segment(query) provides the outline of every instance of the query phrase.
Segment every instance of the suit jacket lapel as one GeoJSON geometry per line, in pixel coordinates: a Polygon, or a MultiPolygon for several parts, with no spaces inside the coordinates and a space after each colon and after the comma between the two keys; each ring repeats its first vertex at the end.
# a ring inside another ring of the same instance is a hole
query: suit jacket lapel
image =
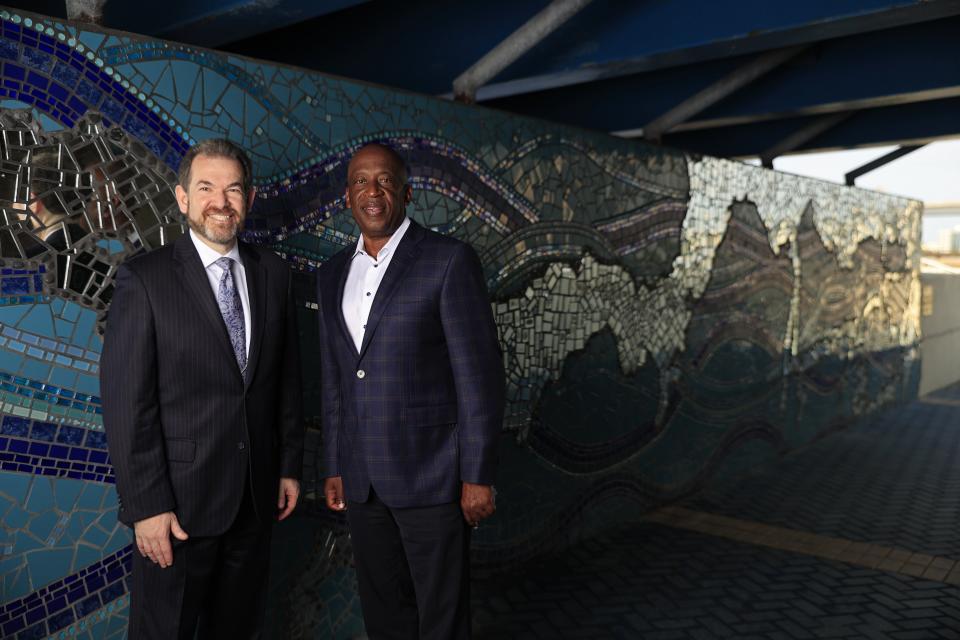
{"type": "Polygon", "coordinates": [[[354,355],[359,356],[354,340],[350,333],[343,315],[342,306],[346,282],[350,266],[354,252],[348,248],[333,259],[340,260],[338,264],[334,264],[333,280],[337,285],[336,292],[330,312],[336,317],[336,322],[341,334],[341,338],[345,341],[354,355]]]}
{"type": "Polygon", "coordinates": [[[255,372],[259,354],[262,343],[266,308],[266,289],[265,276],[257,253],[243,242],[239,246],[241,258],[244,267],[247,285],[252,327],[246,327],[250,334],[250,344],[247,361],[247,368],[245,377],[245,387],[248,387],[252,380],[255,372]]]}
{"type": "Polygon", "coordinates": [[[423,234],[423,228],[411,221],[410,225],[397,247],[386,272],[377,290],[368,319],[360,352],[361,357],[365,352],[375,332],[385,310],[403,277],[419,255],[419,242],[423,234]]]}
{"type": "MultiPolygon", "coordinates": [[[[189,234],[185,234],[176,240],[174,251],[174,255],[178,265],[177,271],[184,284],[184,288],[192,295],[207,321],[216,342],[220,344],[232,362],[237,363],[226,327],[210,285],[200,257],[192,243],[189,234]]],[[[234,367],[239,376],[239,367],[234,367]]]]}

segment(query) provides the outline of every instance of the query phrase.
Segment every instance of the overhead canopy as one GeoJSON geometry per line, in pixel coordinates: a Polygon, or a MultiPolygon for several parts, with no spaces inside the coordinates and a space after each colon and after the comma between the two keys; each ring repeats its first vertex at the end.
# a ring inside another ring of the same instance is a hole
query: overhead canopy
{"type": "Polygon", "coordinates": [[[960,0],[806,0],[802,2],[687,0],[464,0],[411,0],[174,0],[163,3],[106,1],[103,25],[257,57],[423,93],[453,96],[453,81],[482,59],[493,75],[466,95],[486,106],[629,137],[644,137],[688,150],[729,157],[760,156],[767,160],[784,153],[889,144],[913,146],[960,134],[960,0]],[[513,50],[502,69],[486,63],[506,48],[513,50]],[[548,12],[564,14],[547,25],[548,12]]]}

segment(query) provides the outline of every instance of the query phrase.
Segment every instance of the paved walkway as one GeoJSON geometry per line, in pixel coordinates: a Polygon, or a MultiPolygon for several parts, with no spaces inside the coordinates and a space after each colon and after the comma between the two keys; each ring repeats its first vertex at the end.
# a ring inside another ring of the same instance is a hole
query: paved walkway
{"type": "Polygon", "coordinates": [[[517,572],[474,582],[475,633],[480,639],[605,638],[704,640],[716,638],[797,640],[819,638],[919,640],[960,637],[960,387],[952,387],[826,439],[757,470],[748,477],[719,485],[687,502],[652,513],[643,523],[624,527],[585,542],[568,552],[538,559],[517,572]]]}

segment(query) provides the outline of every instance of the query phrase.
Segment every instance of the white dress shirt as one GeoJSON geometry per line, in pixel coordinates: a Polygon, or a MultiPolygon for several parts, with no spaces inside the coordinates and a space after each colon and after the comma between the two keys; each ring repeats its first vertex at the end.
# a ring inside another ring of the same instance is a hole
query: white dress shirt
{"type": "Polygon", "coordinates": [[[366,326],[372,305],[383,277],[387,270],[398,245],[410,225],[410,220],[407,216],[375,258],[365,252],[362,233],[350,263],[342,301],[342,312],[348,329],[358,352],[362,345],[366,326]]]}
{"type": "Polygon", "coordinates": [[[245,269],[241,260],[237,243],[235,244],[227,254],[222,255],[205,244],[191,229],[189,234],[198,252],[206,273],[212,292],[216,301],[223,271],[215,262],[222,257],[228,257],[232,259],[232,268],[231,273],[240,298],[244,317],[245,331],[245,347],[248,358],[251,338],[251,315],[247,283],[245,275],[245,269]]]}

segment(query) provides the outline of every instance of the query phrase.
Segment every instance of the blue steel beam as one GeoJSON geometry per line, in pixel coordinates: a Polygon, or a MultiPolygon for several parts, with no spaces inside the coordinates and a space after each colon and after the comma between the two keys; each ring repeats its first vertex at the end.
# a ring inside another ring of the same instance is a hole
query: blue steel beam
{"type": "MultiPolygon", "coordinates": [[[[688,0],[597,0],[500,74],[493,82],[522,81],[510,89],[511,94],[697,63],[849,35],[960,14],[960,0],[806,0],[799,2],[688,0]]],[[[376,0],[227,46],[230,51],[270,59],[349,77],[425,93],[446,94],[454,77],[548,4],[547,0],[497,0],[450,2],[443,0],[421,0],[404,3],[401,8],[388,0],[376,0]]],[[[477,99],[483,101],[498,84],[479,89],[477,99]]]]}
{"type": "Polygon", "coordinates": [[[701,62],[718,58],[810,43],[960,14],[960,0],[917,0],[896,2],[880,0],[808,0],[801,2],[772,2],[761,0],[719,2],[707,0],[660,1],[595,3],[583,11],[576,20],[558,30],[476,95],[478,101],[701,62]]]}
{"type": "MultiPolygon", "coordinates": [[[[366,0],[230,0],[166,0],[162,2],[134,2],[123,0],[108,0],[104,8],[104,26],[207,47],[214,47],[243,38],[252,36],[364,3],[366,0]]],[[[292,47],[316,45],[317,38],[305,42],[287,43],[292,47]]]]}
{"type": "MultiPolygon", "coordinates": [[[[924,144],[940,139],[960,136],[960,97],[890,106],[856,112],[842,122],[795,148],[793,152],[826,151],[886,145],[913,145],[924,144]]],[[[823,116],[810,116],[769,121],[701,131],[691,131],[667,134],[663,139],[663,144],[695,152],[726,157],[755,157],[823,116]]]]}
{"type": "MultiPolygon", "coordinates": [[[[960,92],[960,16],[941,20],[843,38],[818,44],[698,115],[695,120],[675,126],[673,132],[713,128],[802,115],[817,115],[959,96],[960,92]]],[[[487,106],[523,114],[532,115],[587,128],[620,132],[638,129],[664,111],[751,60],[746,55],[597,82],[583,87],[570,87],[487,102],[487,106]]]]}
{"type": "Polygon", "coordinates": [[[450,91],[453,79],[548,5],[550,0],[496,0],[452,2],[445,0],[417,0],[400,5],[394,0],[374,0],[363,4],[267,33],[233,42],[220,48],[226,51],[304,67],[349,78],[431,94],[450,91]]]}

